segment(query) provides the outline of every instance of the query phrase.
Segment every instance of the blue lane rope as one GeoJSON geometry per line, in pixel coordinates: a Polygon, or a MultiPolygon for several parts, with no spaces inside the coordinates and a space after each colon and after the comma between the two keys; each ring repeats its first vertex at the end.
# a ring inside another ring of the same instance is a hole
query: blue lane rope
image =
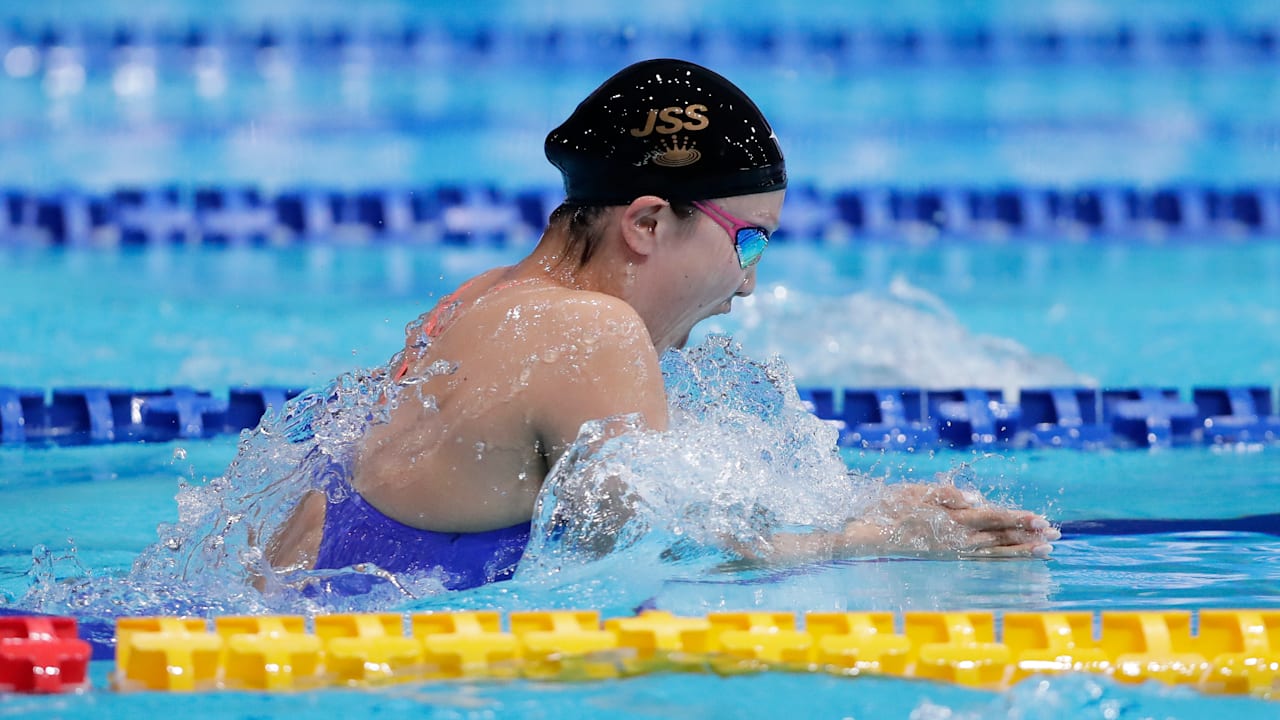
{"type": "MultiPolygon", "coordinates": [[[[1169,387],[1092,388],[1088,387],[1023,388],[1016,402],[997,389],[845,388],[800,388],[800,398],[814,413],[838,429],[840,446],[852,449],[904,451],[943,449],[1068,448],[1087,450],[1237,444],[1275,445],[1280,442],[1280,416],[1275,389],[1265,386],[1193,387],[1189,401],[1169,387]]],[[[36,445],[191,440],[238,433],[254,427],[269,409],[279,412],[302,390],[279,387],[232,388],[225,397],[187,387],[150,390],[98,387],[57,388],[50,390],[0,386],[0,445],[36,445]]]]}
{"type": "MultiPolygon", "coordinates": [[[[57,191],[0,190],[0,246],[150,246],[168,244],[199,244],[211,246],[256,246],[329,241],[433,243],[459,246],[533,243],[563,195],[559,188],[538,187],[506,190],[485,184],[401,188],[297,188],[268,192],[256,187],[232,186],[187,187],[174,185],[120,188],[103,192],[69,189],[57,191]]],[[[789,191],[776,242],[840,243],[852,239],[1101,239],[1122,241],[1280,238],[1280,185],[1135,187],[1110,185],[1057,188],[1024,186],[907,188],[877,187],[820,188],[797,181],[789,191]]]]}
{"type": "Polygon", "coordinates": [[[1101,535],[1112,536],[1125,535],[1180,534],[1206,532],[1231,532],[1264,534],[1280,536],[1280,514],[1274,513],[1231,518],[1128,519],[1122,518],[1069,521],[1059,525],[1064,538],[1085,535],[1101,535]]]}
{"type": "Polygon", "coordinates": [[[56,63],[40,62],[54,51],[90,66],[145,62],[192,66],[213,58],[252,67],[264,57],[310,65],[352,62],[444,66],[459,63],[616,67],[646,57],[672,56],[710,63],[831,67],[918,64],[1171,64],[1274,63],[1280,55],[1280,27],[1249,20],[1118,22],[1088,26],[1061,26],[1050,22],[1018,24],[972,21],[950,25],[853,23],[837,18],[788,24],[702,23],[690,28],[651,22],[639,33],[631,23],[550,24],[473,22],[464,24],[408,19],[369,24],[309,17],[306,21],[253,24],[242,22],[137,23],[124,19],[81,23],[11,21],[0,27],[0,49],[18,48],[32,56],[20,64],[37,68],[56,63]]]}
{"type": "Polygon", "coordinates": [[[275,387],[232,388],[226,398],[214,397],[211,392],[184,387],[150,390],[97,387],[57,388],[48,393],[43,390],[0,386],[0,445],[23,444],[74,444],[128,442],[160,442],[177,439],[196,439],[236,433],[256,426],[268,411],[280,412],[289,400],[302,392],[298,389],[275,387]]]}

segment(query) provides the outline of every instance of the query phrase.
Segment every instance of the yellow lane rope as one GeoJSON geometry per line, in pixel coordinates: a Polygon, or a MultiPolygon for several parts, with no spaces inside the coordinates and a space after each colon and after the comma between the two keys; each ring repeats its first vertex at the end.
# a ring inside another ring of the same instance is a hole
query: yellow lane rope
{"type": "Polygon", "coordinates": [[[300,616],[219,617],[213,620],[154,617],[122,618],[117,623],[117,656],[112,685],[121,690],[292,690],[430,680],[527,678],[569,680],[614,678],[654,672],[748,673],[769,670],[920,678],[1000,690],[1031,675],[1076,671],[1105,674],[1121,682],[1163,681],[1214,693],[1247,694],[1270,699],[1280,678],[1280,609],[1183,611],[971,612],[812,612],[802,615],[765,611],[721,612],[683,618],[660,610],[604,621],[592,610],[523,611],[504,614],[493,611],[399,614],[318,615],[310,621],[300,616]]]}

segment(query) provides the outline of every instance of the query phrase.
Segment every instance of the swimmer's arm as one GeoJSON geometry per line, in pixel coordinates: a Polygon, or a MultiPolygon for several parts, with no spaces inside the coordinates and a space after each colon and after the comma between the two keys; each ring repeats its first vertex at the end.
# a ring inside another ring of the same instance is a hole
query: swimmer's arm
{"type": "MultiPolygon", "coordinates": [[[[641,427],[648,430],[666,430],[668,421],[666,397],[657,355],[644,325],[634,311],[619,300],[610,298],[585,308],[569,308],[557,323],[561,335],[555,341],[566,347],[580,349],[569,357],[561,352],[562,367],[543,368],[543,376],[535,398],[537,434],[549,468],[553,467],[577,439],[584,423],[606,419],[604,430],[607,437],[624,431],[631,426],[617,418],[639,418],[641,427]]],[[[595,519],[590,536],[579,549],[600,557],[612,550],[617,534],[634,514],[627,486],[617,478],[608,479],[597,497],[564,499],[568,504],[581,503],[575,514],[589,513],[595,519]]]]}
{"type": "Polygon", "coordinates": [[[760,547],[733,546],[747,560],[772,564],[779,564],[887,554],[950,558],[991,558],[1048,557],[1052,542],[1061,536],[1044,518],[1028,511],[1004,508],[985,503],[952,486],[910,484],[895,486],[875,508],[875,518],[852,518],[841,531],[817,531],[806,533],[775,533],[760,547]]]}

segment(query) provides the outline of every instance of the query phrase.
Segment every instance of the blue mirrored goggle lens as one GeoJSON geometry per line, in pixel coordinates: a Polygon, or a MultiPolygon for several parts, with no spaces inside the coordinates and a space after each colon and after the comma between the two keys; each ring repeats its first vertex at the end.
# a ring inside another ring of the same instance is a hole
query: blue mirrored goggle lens
{"type": "Polygon", "coordinates": [[[735,238],[737,251],[741,268],[745,269],[751,267],[759,261],[769,241],[768,235],[762,229],[752,228],[738,230],[735,238]]]}

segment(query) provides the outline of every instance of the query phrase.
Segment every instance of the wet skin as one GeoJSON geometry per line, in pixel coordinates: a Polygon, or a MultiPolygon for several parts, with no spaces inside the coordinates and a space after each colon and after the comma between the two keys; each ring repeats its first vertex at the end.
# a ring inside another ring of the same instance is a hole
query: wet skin
{"type": "MultiPolygon", "coordinates": [[[[756,285],[755,268],[742,269],[727,230],[700,213],[682,219],[663,198],[646,196],[607,211],[598,250],[584,266],[565,257],[566,239],[562,228],[549,228],[531,255],[515,265],[493,269],[468,281],[421,319],[430,342],[424,352],[412,332],[406,346],[407,373],[398,381],[403,389],[386,422],[371,427],[355,460],[351,485],[377,510],[408,526],[444,532],[478,532],[529,521],[546,473],[577,436],[583,422],[627,414],[638,414],[650,430],[667,429],[666,397],[657,359],[666,349],[683,346],[695,324],[713,315],[729,312],[734,298],[749,295],[756,285]]],[[[775,536],[769,547],[739,549],[744,555],[775,561],[882,552],[990,556],[1044,556],[1057,535],[1042,518],[1028,512],[992,507],[950,488],[904,484],[887,493],[874,518],[852,519],[842,533],[775,536]]],[[[310,568],[319,546],[326,503],[321,493],[308,494],[269,544],[268,555],[277,568],[310,568]]],[[[733,215],[772,231],[777,228],[784,192],[778,191],[713,201],[733,215]]]]}

